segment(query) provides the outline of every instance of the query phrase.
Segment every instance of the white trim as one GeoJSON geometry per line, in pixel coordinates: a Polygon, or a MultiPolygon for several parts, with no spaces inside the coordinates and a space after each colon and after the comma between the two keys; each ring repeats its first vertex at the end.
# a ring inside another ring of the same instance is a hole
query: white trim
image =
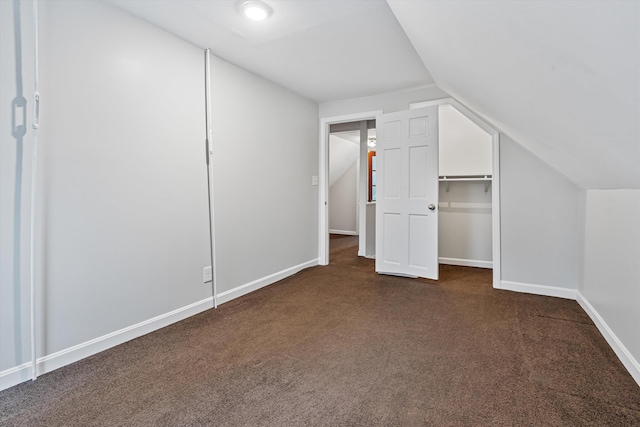
{"type": "Polygon", "coordinates": [[[550,286],[529,284],[506,281],[501,281],[501,289],[546,296],[558,297],[575,300],[589,316],[595,325],[621,362],[635,381],[640,387],[640,363],[625,346],[597,311],[581,293],[580,291],[573,289],[568,289],[550,286]]]}
{"type": "Polygon", "coordinates": [[[490,261],[477,260],[459,259],[455,258],[439,257],[439,264],[454,265],[459,266],[476,267],[481,268],[492,269],[494,264],[490,261]]]}
{"type": "Polygon", "coordinates": [[[214,308],[217,308],[217,276],[216,247],[215,238],[216,234],[215,227],[215,214],[213,170],[213,140],[211,112],[210,65],[210,49],[205,49],[205,128],[206,138],[205,136],[207,174],[208,196],[209,241],[210,245],[210,257],[212,273],[211,278],[213,301],[214,308]]]}
{"type": "Polygon", "coordinates": [[[329,233],[331,234],[350,235],[358,235],[358,232],[356,231],[342,230],[329,229],[329,233]]]}
{"type": "Polygon", "coordinates": [[[227,291],[225,291],[217,295],[218,303],[222,304],[276,282],[292,275],[306,268],[318,265],[318,259],[314,259],[306,262],[280,271],[237,287],[227,291]]]}
{"type": "Polygon", "coordinates": [[[576,299],[577,290],[552,286],[508,281],[501,281],[500,289],[545,296],[556,297],[574,300],[576,299]]]}
{"type": "Polygon", "coordinates": [[[378,114],[382,114],[381,110],[337,116],[321,118],[320,122],[319,151],[319,189],[318,193],[319,201],[318,252],[318,265],[328,265],[329,259],[329,228],[328,219],[329,173],[328,169],[329,153],[329,145],[328,141],[329,131],[329,126],[333,124],[375,119],[378,114]]]}
{"type": "MultiPolygon", "coordinates": [[[[172,324],[214,307],[214,300],[212,296],[186,306],[119,330],[37,359],[37,369],[39,374],[43,374],[75,362],[172,324]]],[[[318,264],[318,259],[310,261],[291,267],[217,295],[218,304],[224,303],[292,275],[305,268],[314,266],[318,264]]],[[[32,374],[31,361],[0,372],[0,391],[30,379],[32,374]]]]}
{"type": "Polygon", "coordinates": [[[576,299],[579,304],[589,316],[617,356],[639,386],[640,384],[640,364],[611,329],[597,311],[579,291],[577,291],[576,299]]]}
{"type": "Polygon", "coordinates": [[[40,358],[38,360],[40,372],[50,372],[63,366],[70,364],[118,345],[162,328],[182,320],[209,309],[213,308],[213,297],[209,297],[186,306],[119,330],[40,358]]]}
{"type": "Polygon", "coordinates": [[[30,361],[18,366],[8,369],[4,371],[0,372],[0,390],[4,390],[13,386],[19,384],[28,380],[32,379],[32,362],[30,361]]]}
{"type": "Polygon", "coordinates": [[[502,279],[501,278],[501,210],[500,208],[501,204],[500,193],[501,189],[500,172],[500,133],[496,132],[492,137],[492,161],[493,165],[492,172],[492,206],[491,210],[492,220],[492,253],[493,285],[494,288],[500,288],[502,279]]]}
{"type": "Polygon", "coordinates": [[[356,181],[354,202],[355,206],[355,216],[356,224],[355,229],[357,234],[360,235],[360,189],[361,179],[360,172],[361,174],[360,156],[358,156],[358,160],[356,162],[356,181]]]}
{"type": "Polygon", "coordinates": [[[358,167],[358,182],[357,203],[358,221],[357,228],[359,237],[358,242],[358,256],[364,256],[366,252],[367,229],[366,225],[367,221],[368,183],[368,127],[366,121],[361,121],[359,131],[360,135],[358,167]]]}
{"type": "Polygon", "coordinates": [[[435,100],[410,103],[409,108],[410,109],[417,109],[429,107],[433,106],[437,106],[449,104],[450,104],[456,101],[454,99],[450,97],[451,98],[443,98],[435,100]]]}
{"type": "MultiPolygon", "coordinates": [[[[213,307],[213,297],[209,297],[200,301],[119,330],[37,359],[37,369],[39,374],[43,374],[75,362],[164,327],[192,316],[213,307]]],[[[31,372],[31,363],[27,363],[0,373],[0,390],[10,387],[28,379],[31,372]]]]}
{"type": "Polygon", "coordinates": [[[37,139],[40,119],[39,66],[38,19],[38,0],[33,0],[34,51],[34,80],[33,125],[31,176],[30,221],[30,324],[31,358],[31,377],[34,382],[37,378],[37,330],[36,326],[37,318],[36,275],[36,232],[37,192],[37,179],[38,163],[37,159],[38,137],[37,139]]]}

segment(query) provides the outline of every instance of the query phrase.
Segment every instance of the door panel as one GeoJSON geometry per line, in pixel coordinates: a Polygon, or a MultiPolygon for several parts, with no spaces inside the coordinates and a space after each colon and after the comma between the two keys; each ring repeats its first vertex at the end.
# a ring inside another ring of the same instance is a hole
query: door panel
{"type": "Polygon", "coordinates": [[[384,182],[384,191],[387,198],[400,198],[401,176],[401,151],[398,149],[386,149],[383,154],[386,158],[386,163],[387,167],[386,178],[384,182]]]}
{"type": "Polygon", "coordinates": [[[428,235],[428,224],[429,218],[425,215],[409,215],[409,267],[422,268],[428,268],[428,244],[427,239],[420,237],[428,235]]]}
{"type": "Polygon", "coordinates": [[[437,106],[412,110],[378,116],[377,155],[378,169],[377,173],[378,191],[376,206],[376,271],[380,273],[395,274],[434,279],[438,279],[438,157],[437,106]],[[434,210],[428,208],[433,204],[434,210]]]}
{"type": "Polygon", "coordinates": [[[428,169],[424,165],[428,163],[428,155],[429,147],[427,146],[409,147],[409,197],[413,200],[419,199],[423,200],[427,199],[428,194],[427,191],[428,187],[427,185],[428,169]]]}

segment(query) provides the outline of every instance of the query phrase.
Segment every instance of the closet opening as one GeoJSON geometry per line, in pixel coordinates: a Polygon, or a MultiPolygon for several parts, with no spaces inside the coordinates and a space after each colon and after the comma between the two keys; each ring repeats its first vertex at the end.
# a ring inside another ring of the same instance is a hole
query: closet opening
{"type": "Polygon", "coordinates": [[[431,101],[412,103],[410,109],[422,108],[437,105],[439,118],[439,220],[438,257],[440,265],[457,265],[492,269],[492,284],[494,288],[501,288],[500,207],[500,180],[499,176],[500,144],[500,132],[453,98],[431,101]]]}
{"type": "Polygon", "coordinates": [[[492,149],[492,136],[466,117],[450,104],[443,104],[438,107],[439,123],[439,198],[438,248],[439,264],[487,268],[492,269],[492,184],[493,172],[492,149]]]}

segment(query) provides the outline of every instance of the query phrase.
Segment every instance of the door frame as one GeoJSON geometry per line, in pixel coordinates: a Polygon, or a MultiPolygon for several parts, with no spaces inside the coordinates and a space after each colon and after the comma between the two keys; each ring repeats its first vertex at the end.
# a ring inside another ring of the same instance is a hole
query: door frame
{"type": "Polygon", "coordinates": [[[500,243],[501,239],[500,224],[500,136],[501,132],[494,126],[488,123],[458,101],[452,98],[444,98],[444,99],[422,102],[411,103],[408,109],[414,109],[438,105],[451,105],[462,114],[486,132],[492,136],[492,179],[491,183],[492,189],[492,252],[493,288],[501,289],[501,250],[500,243]]]}
{"type": "MultiPolygon", "coordinates": [[[[319,218],[318,251],[318,265],[328,265],[329,261],[329,145],[330,125],[334,124],[368,120],[375,120],[376,116],[383,113],[382,109],[366,112],[321,118],[320,123],[319,150],[319,218]]],[[[366,221],[358,220],[358,231],[360,234],[360,241],[362,241],[362,237],[366,231],[366,221]]],[[[359,215],[367,211],[360,206],[359,215]]],[[[362,173],[361,169],[358,174],[362,173]]],[[[358,162],[361,163],[362,159],[358,162]]]]}

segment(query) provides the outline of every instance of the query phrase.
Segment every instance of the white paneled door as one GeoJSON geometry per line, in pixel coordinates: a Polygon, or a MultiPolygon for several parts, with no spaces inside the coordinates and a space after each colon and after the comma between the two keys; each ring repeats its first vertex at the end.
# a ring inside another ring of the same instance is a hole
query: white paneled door
{"type": "Polygon", "coordinates": [[[377,168],[376,237],[376,273],[389,274],[438,279],[438,106],[424,108],[380,115],[376,118],[377,136],[377,168]]]}

